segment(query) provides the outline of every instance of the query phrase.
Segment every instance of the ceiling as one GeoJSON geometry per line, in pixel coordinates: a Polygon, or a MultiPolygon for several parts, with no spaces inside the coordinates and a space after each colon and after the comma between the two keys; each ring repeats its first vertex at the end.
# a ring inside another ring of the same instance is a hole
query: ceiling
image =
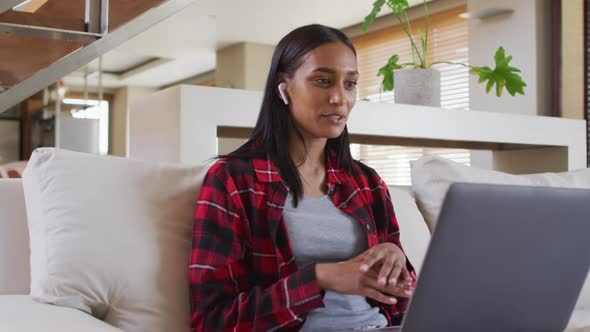
{"type": "MultiPolygon", "coordinates": [[[[319,23],[338,28],[342,28],[360,23],[372,8],[373,0],[247,0],[195,0],[194,4],[149,29],[103,56],[103,85],[108,88],[115,88],[123,86],[161,87],[213,70],[216,64],[216,49],[238,42],[251,42],[275,45],[283,36],[296,27],[312,23],[319,23]]],[[[69,86],[83,86],[85,67],[65,77],[64,82],[69,86]]],[[[98,59],[88,65],[88,86],[96,86],[98,81],[98,59]]],[[[421,4],[422,0],[410,0],[410,5],[421,4]]]]}

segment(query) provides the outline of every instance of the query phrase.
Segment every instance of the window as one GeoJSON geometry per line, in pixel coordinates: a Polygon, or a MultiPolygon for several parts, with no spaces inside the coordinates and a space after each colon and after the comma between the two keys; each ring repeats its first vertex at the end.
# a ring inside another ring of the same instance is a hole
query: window
{"type": "Polygon", "coordinates": [[[98,120],[99,130],[99,136],[98,140],[99,146],[99,154],[103,155],[107,155],[109,150],[109,102],[104,100],[99,104],[99,100],[87,100],[86,109],[84,99],[65,98],[63,101],[64,104],[80,105],[80,109],[71,111],[72,118],[89,119],[94,119],[98,120]]]}
{"type": "Polygon", "coordinates": [[[411,185],[411,175],[410,162],[426,155],[436,155],[450,159],[468,165],[470,164],[470,155],[463,150],[459,149],[452,149],[412,147],[402,146],[380,145],[351,144],[351,153],[353,158],[361,161],[376,170],[385,183],[389,185],[403,186],[407,186],[411,185]]]}
{"type": "MultiPolygon", "coordinates": [[[[400,63],[411,61],[411,48],[408,38],[400,26],[396,26],[361,35],[353,40],[357,50],[361,77],[358,83],[358,98],[378,102],[395,102],[395,92],[380,93],[382,77],[375,76],[379,68],[386,64],[389,58],[394,52],[400,55],[400,63]]],[[[354,158],[362,161],[376,170],[387,184],[398,185],[410,185],[410,161],[426,155],[438,155],[470,166],[470,154],[468,150],[393,146],[352,144],[351,149],[354,158]]],[[[468,22],[457,15],[466,11],[466,6],[462,6],[429,16],[429,63],[442,61],[468,63],[468,22]]],[[[441,72],[441,108],[469,110],[469,73],[467,68],[460,65],[438,64],[432,66],[441,72]]],[[[411,25],[414,32],[425,29],[425,20],[420,18],[411,21],[411,25]]]]}

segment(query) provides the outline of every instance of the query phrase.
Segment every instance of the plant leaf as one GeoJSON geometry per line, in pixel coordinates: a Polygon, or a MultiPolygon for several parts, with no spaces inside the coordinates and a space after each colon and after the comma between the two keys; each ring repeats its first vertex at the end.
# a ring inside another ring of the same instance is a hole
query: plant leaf
{"type": "Polygon", "coordinates": [[[362,25],[362,28],[363,32],[367,32],[368,25],[372,23],[376,18],[377,14],[378,14],[385,3],[386,0],[376,0],[373,4],[373,8],[371,12],[368,16],[366,16],[362,25]]]}
{"type": "Polygon", "coordinates": [[[387,0],[387,4],[389,8],[393,11],[393,13],[397,15],[401,13],[409,7],[409,4],[407,0],[387,0]]]}
{"type": "Polygon", "coordinates": [[[383,90],[386,91],[392,91],[394,86],[394,79],[393,72],[385,71],[384,72],[380,71],[378,75],[383,75],[382,86],[383,84],[383,90]]]}
{"type": "Polygon", "coordinates": [[[487,66],[481,67],[473,67],[470,71],[471,74],[475,74],[479,76],[478,83],[488,82],[486,86],[486,93],[489,93],[495,84],[496,87],[496,95],[500,97],[505,87],[509,94],[513,96],[517,93],[524,95],[524,87],[527,86],[518,73],[521,71],[517,68],[509,66],[512,56],[506,56],[504,48],[500,47],[494,55],[495,65],[494,70],[487,66]]]}
{"type": "Polygon", "coordinates": [[[489,93],[493,87],[494,83],[493,79],[492,81],[491,79],[486,86],[486,93],[489,93]]]}
{"type": "Polygon", "coordinates": [[[402,66],[398,63],[399,59],[399,55],[395,54],[391,56],[386,65],[379,69],[377,76],[383,76],[383,80],[382,83],[384,91],[392,91],[394,87],[394,76],[393,74],[396,69],[402,68],[402,66]]]}

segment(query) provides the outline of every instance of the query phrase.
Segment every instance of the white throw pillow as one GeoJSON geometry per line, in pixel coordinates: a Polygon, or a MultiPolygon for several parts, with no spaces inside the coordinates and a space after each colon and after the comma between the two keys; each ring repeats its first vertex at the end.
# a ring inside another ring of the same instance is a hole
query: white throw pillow
{"type": "Polygon", "coordinates": [[[414,198],[411,194],[410,189],[401,187],[391,186],[389,189],[392,202],[394,207],[394,211],[400,227],[400,238],[403,249],[418,274],[421,269],[426,251],[430,240],[430,234],[426,224],[416,205],[414,198]]]}
{"type": "MultiPolygon", "coordinates": [[[[434,227],[447,191],[451,184],[458,182],[501,184],[577,188],[590,189],[590,169],[582,169],[570,172],[556,173],[546,173],[522,175],[514,175],[496,171],[479,169],[471,167],[443,158],[435,156],[427,156],[411,163],[411,171],[412,187],[419,207],[431,231],[434,227]]],[[[590,276],[589,274],[576,305],[576,312],[586,312],[590,309],[590,276]]]]}
{"type": "Polygon", "coordinates": [[[575,171],[559,173],[545,173],[522,175],[515,175],[497,171],[474,168],[437,156],[427,156],[411,162],[412,189],[419,207],[430,230],[433,230],[445,196],[448,189],[452,183],[459,182],[539,186],[573,188],[583,188],[590,189],[590,169],[583,169],[575,171]]]}
{"type": "Polygon", "coordinates": [[[36,149],[25,171],[23,180],[31,244],[31,296],[42,302],[79,309],[127,332],[166,331],[189,331],[190,313],[188,270],[194,209],[205,168],[141,162],[122,158],[98,156],[48,148],[36,149]]]}

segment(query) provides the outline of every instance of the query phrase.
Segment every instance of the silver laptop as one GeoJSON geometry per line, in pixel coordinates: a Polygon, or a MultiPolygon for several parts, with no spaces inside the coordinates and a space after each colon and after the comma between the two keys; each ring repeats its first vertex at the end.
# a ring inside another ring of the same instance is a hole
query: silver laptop
{"type": "Polygon", "coordinates": [[[590,267],[590,190],[460,183],[452,185],[447,194],[412,298],[401,326],[370,331],[399,331],[408,332],[437,331],[454,332],[521,331],[550,332],[563,331],[566,327],[590,267]]]}

